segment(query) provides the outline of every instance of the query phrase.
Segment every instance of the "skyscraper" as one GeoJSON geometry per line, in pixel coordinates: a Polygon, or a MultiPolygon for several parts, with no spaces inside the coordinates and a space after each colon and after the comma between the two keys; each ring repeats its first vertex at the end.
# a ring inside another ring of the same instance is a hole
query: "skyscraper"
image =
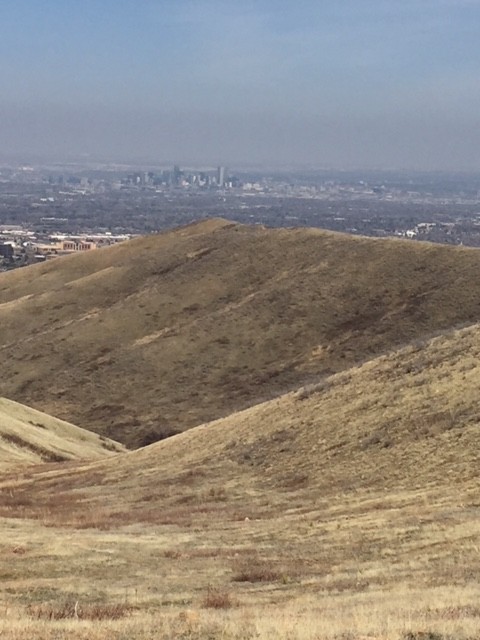
{"type": "Polygon", "coordinates": [[[174,185],[179,185],[181,180],[182,172],[179,166],[175,165],[173,169],[172,181],[174,185]]]}
{"type": "Polygon", "coordinates": [[[219,166],[217,170],[217,184],[219,187],[223,187],[225,182],[226,170],[224,166],[219,166]]]}

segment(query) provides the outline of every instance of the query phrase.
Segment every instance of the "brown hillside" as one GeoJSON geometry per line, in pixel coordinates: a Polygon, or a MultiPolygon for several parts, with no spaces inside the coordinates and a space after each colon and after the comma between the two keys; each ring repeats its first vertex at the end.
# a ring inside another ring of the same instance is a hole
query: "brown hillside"
{"type": "MultiPolygon", "coordinates": [[[[376,492],[392,496],[401,491],[438,491],[478,500],[478,452],[480,448],[480,409],[478,405],[478,391],[480,384],[480,325],[435,338],[424,345],[409,346],[285,395],[122,456],[120,460],[107,460],[74,469],[38,472],[35,476],[17,484],[17,477],[13,481],[18,497],[29,495],[42,512],[48,504],[54,518],[62,517],[62,490],[68,497],[68,517],[81,517],[87,511],[115,522],[165,522],[181,503],[189,506],[183,512],[185,519],[211,517],[220,502],[222,519],[227,505],[235,516],[266,517],[280,509],[314,509],[325,500],[342,501],[376,492]],[[196,514],[197,501],[211,505],[196,514]]],[[[10,481],[4,476],[3,481],[8,488],[10,481]]]]}
{"type": "Polygon", "coordinates": [[[90,254],[66,258],[0,275],[0,352],[6,373],[0,381],[0,393],[133,445],[145,444],[173,430],[183,430],[267,398],[410,341],[453,326],[474,322],[480,318],[480,251],[391,240],[374,240],[308,229],[272,230],[212,220],[162,234],[143,238],[90,254]]]}
{"type": "Polygon", "coordinates": [[[46,462],[63,462],[73,460],[96,460],[107,457],[125,450],[123,446],[115,442],[38,411],[4,398],[0,398],[0,467],[2,471],[13,468],[17,469],[24,466],[46,462]]]}

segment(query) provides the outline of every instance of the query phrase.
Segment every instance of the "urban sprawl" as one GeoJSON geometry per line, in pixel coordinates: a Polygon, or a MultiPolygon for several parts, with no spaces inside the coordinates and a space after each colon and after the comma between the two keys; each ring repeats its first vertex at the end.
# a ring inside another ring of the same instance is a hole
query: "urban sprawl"
{"type": "Polygon", "coordinates": [[[90,163],[34,164],[5,162],[0,168],[0,270],[6,270],[72,253],[96,250],[142,234],[154,233],[201,218],[219,216],[236,221],[278,227],[309,226],[377,237],[391,236],[475,246],[480,246],[480,180],[478,174],[442,174],[384,171],[359,172],[309,168],[280,169],[244,168],[233,171],[224,166],[197,168],[90,163]]]}

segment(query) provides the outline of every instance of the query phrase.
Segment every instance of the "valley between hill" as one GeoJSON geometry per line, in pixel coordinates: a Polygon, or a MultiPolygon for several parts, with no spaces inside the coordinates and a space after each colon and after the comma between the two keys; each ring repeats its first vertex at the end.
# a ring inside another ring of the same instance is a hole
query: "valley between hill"
{"type": "Polygon", "coordinates": [[[0,394],[133,446],[140,446],[276,396],[411,341],[480,319],[479,251],[403,241],[361,238],[309,229],[274,230],[215,220],[202,222],[161,234],[139,239],[86,255],[73,256],[9,273],[0,278],[0,352],[6,368],[0,383],[0,394]]]}

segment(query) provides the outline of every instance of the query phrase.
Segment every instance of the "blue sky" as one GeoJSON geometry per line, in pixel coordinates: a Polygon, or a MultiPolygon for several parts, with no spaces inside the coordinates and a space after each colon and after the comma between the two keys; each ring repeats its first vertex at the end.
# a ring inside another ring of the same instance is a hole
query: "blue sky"
{"type": "Polygon", "coordinates": [[[137,157],[184,162],[256,162],[331,166],[480,169],[480,0],[242,0],[19,0],[0,3],[0,144],[4,152],[58,156],[88,154],[120,160],[137,157]]]}

